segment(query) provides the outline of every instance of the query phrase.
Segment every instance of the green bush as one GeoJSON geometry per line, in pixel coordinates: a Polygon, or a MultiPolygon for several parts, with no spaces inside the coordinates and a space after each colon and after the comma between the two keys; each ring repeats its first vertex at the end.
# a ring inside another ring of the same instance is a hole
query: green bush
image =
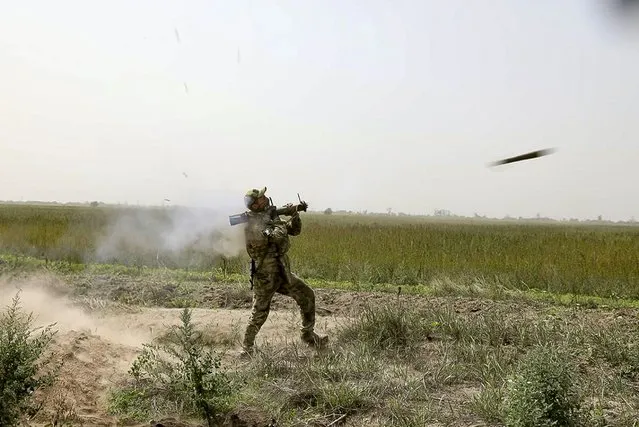
{"type": "Polygon", "coordinates": [[[55,353],[46,351],[51,343],[56,332],[52,330],[52,325],[42,328],[32,328],[33,315],[22,313],[19,304],[20,299],[18,293],[0,318],[0,425],[5,426],[17,425],[22,416],[34,414],[37,410],[38,406],[34,395],[36,391],[44,389],[52,384],[57,374],[57,367],[52,363],[55,353]]]}
{"type": "Polygon", "coordinates": [[[211,350],[206,348],[200,332],[196,331],[191,318],[191,309],[183,308],[181,315],[181,325],[174,327],[164,338],[162,344],[146,344],[129,371],[133,381],[131,385],[113,394],[111,398],[111,412],[139,419],[150,416],[174,415],[176,413],[187,416],[200,416],[207,421],[209,425],[214,425],[217,418],[225,412],[228,399],[232,391],[226,373],[220,369],[221,359],[211,350]]]}
{"type": "Polygon", "coordinates": [[[539,346],[530,351],[519,363],[515,372],[508,380],[505,392],[504,416],[506,425],[516,427],[582,426],[581,398],[577,371],[569,356],[553,347],[539,346]]]}

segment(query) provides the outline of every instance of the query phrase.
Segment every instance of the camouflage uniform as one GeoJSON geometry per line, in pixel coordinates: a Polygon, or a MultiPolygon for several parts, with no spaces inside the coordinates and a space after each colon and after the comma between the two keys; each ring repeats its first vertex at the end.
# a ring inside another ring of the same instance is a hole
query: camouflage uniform
{"type": "MultiPolygon", "coordinates": [[[[301,219],[295,206],[289,206],[289,210],[284,214],[292,216],[289,221],[285,221],[270,210],[275,208],[270,206],[263,211],[247,211],[248,221],[245,228],[246,250],[255,263],[255,273],[253,279],[253,287],[254,295],[251,315],[245,333],[243,344],[245,352],[252,352],[256,336],[269,315],[271,300],[276,292],[293,298],[299,307],[302,320],[301,336],[304,341],[311,345],[320,345],[326,343],[326,337],[321,338],[314,332],[315,320],[315,298],[314,291],[301,279],[291,272],[289,257],[287,253],[290,246],[289,236],[299,235],[301,231],[301,219]]],[[[248,198],[262,196],[267,189],[251,190],[247,193],[248,198]]]]}

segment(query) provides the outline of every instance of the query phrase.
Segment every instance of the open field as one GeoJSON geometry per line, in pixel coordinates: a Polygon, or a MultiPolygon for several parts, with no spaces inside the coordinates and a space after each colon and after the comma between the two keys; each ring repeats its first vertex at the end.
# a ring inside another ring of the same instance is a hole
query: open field
{"type": "MultiPolygon", "coordinates": [[[[458,283],[482,283],[516,289],[534,288],[551,292],[639,298],[639,226],[605,225],[583,225],[568,223],[527,223],[439,220],[411,217],[349,216],[305,214],[303,234],[295,238],[291,251],[295,270],[303,276],[316,279],[366,284],[384,283],[404,286],[427,285],[435,280],[452,280],[458,283]]],[[[0,205],[0,251],[76,263],[96,261],[132,265],[179,267],[202,271],[221,269],[228,273],[246,274],[248,260],[242,248],[240,227],[230,227],[225,214],[183,212],[177,209],[96,208],[84,207],[0,205]]]]}
{"type": "Polygon", "coordinates": [[[639,227],[467,222],[396,217],[305,215],[302,235],[293,239],[292,268],[316,288],[318,332],[331,335],[327,349],[307,349],[297,337],[299,314],[292,300],[276,295],[270,316],[258,338],[259,354],[253,359],[239,358],[239,345],[251,302],[240,232],[219,227],[227,220],[216,216],[208,228],[199,214],[186,215],[160,209],[116,211],[110,208],[4,206],[0,208],[0,299],[3,309],[20,290],[22,309],[35,313],[38,326],[57,322],[51,347],[55,359],[63,362],[57,382],[34,395],[45,403],[30,421],[31,425],[149,425],[207,425],[194,406],[192,365],[153,365],[144,344],[184,347],[186,341],[200,356],[211,350],[214,359],[197,358],[214,375],[205,377],[205,384],[216,384],[205,400],[220,413],[213,426],[531,426],[558,419],[560,425],[589,426],[639,426],[639,300],[639,227]],[[185,339],[191,326],[202,335],[185,339]]]}

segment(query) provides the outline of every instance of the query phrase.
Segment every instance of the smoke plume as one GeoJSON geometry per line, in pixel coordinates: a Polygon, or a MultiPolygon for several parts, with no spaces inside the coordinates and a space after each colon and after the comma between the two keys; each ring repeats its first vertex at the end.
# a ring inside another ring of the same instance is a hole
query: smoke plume
{"type": "Polygon", "coordinates": [[[198,265],[207,266],[222,258],[232,258],[241,255],[244,248],[243,233],[243,226],[229,226],[228,213],[206,208],[169,207],[171,208],[142,208],[122,210],[109,223],[103,236],[96,245],[95,262],[114,262],[128,264],[156,264],[181,267],[198,265]]]}

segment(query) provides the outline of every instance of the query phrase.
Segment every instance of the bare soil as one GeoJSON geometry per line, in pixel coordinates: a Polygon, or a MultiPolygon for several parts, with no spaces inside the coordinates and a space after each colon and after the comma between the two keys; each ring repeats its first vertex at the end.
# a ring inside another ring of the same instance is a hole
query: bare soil
{"type": "MultiPolygon", "coordinates": [[[[63,356],[64,363],[57,384],[47,395],[46,403],[33,426],[44,426],[57,416],[76,419],[79,424],[86,426],[105,426],[116,425],[116,419],[107,414],[107,399],[109,390],[126,380],[128,370],[144,344],[161,339],[171,326],[180,324],[181,308],[165,308],[130,306],[99,301],[74,301],[60,292],[61,286],[57,278],[45,276],[35,276],[30,279],[17,282],[0,281],[0,305],[7,306],[19,290],[21,308],[28,313],[34,313],[34,327],[42,327],[53,324],[57,332],[52,350],[63,356]]],[[[223,354],[223,363],[234,365],[243,362],[239,356],[244,328],[250,315],[250,309],[197,308],[192,311],[192,320],[205,335],[223,354]]],[[[279,296],[256,341],[256,346],[267,344],[281,346],[299,338],[299,315],[294,305],[281,300],[286,297],[279,296]]],[[[330,333],[340,320],[340,316],[329,315],[317,317],[316,331],[321,334],[330,333]]],[[[156,421],[164,426],[185,425],[175,420],[156,421]]],[[[229,421],[231,425],[245,425],[240,419],[229,421]]]]}
{"type": "MultiPolygon", "coordinates": [[[[39,275],[17,281],[0,280],[0,304],[7,306],[20,288],[21,307],[35,315],[36,327],[54,323],[58,331],[53,350],[65,357],[59,382],[48,394],[46,403],[33,424],[39,426],[50,425],[52,419],[58,418],[76,419],[77,425],[92,426],[115,426],[118,421],[107,413],[107,398],[109,390],[126,379],[128,370],[143,344],[162,338],[170,326],[179,324],[180,308],[169,308],[133,306],[95,298],[86,299],[70,297],[67,284],[55,277],[39,275]]],[[[468,298],[428,298],[413,296],[350,292],[318,289],[316,293],[318,310],[317,331],[322,334],[328,334],[365,305],[386,301],[390,298],[400,298],[413,304],[434,305],[452,305],[456,312],[477,315],[493,310],[505,309],[534,316],[548,309],[555,315],[570,317],[596,317],[596,321],[604,323],[627,319],[629,325],[637,321],[639,311],[628,309],[609,310],[567,309],[526,302],[478,300],[468,298]]],[[[193,320],[223,354],[223,363],[239,366],[243,362],[239,356],[241,338],[250,313],[250,300],[245,293],[229,293],[229,288],[209,286],[211,308],[197,308],[193,310],[193,320]],[[232,304],[232,295],[239,296],[232,304]]],[[[277,294],[269,317],[258,337],[257,344],[285,345],[294,340],[299,340],[299,315],[294,300],[277,294]]],[[[261,414],[248,411],[229,417],[228,426],[266,426],[269,422],[261,414]]],[[[176,420],[150,420],[145,425],[184,426],[189,424],[176,420]]],[[[461,396],[468,390],[459,390],[461,396]]]]}

